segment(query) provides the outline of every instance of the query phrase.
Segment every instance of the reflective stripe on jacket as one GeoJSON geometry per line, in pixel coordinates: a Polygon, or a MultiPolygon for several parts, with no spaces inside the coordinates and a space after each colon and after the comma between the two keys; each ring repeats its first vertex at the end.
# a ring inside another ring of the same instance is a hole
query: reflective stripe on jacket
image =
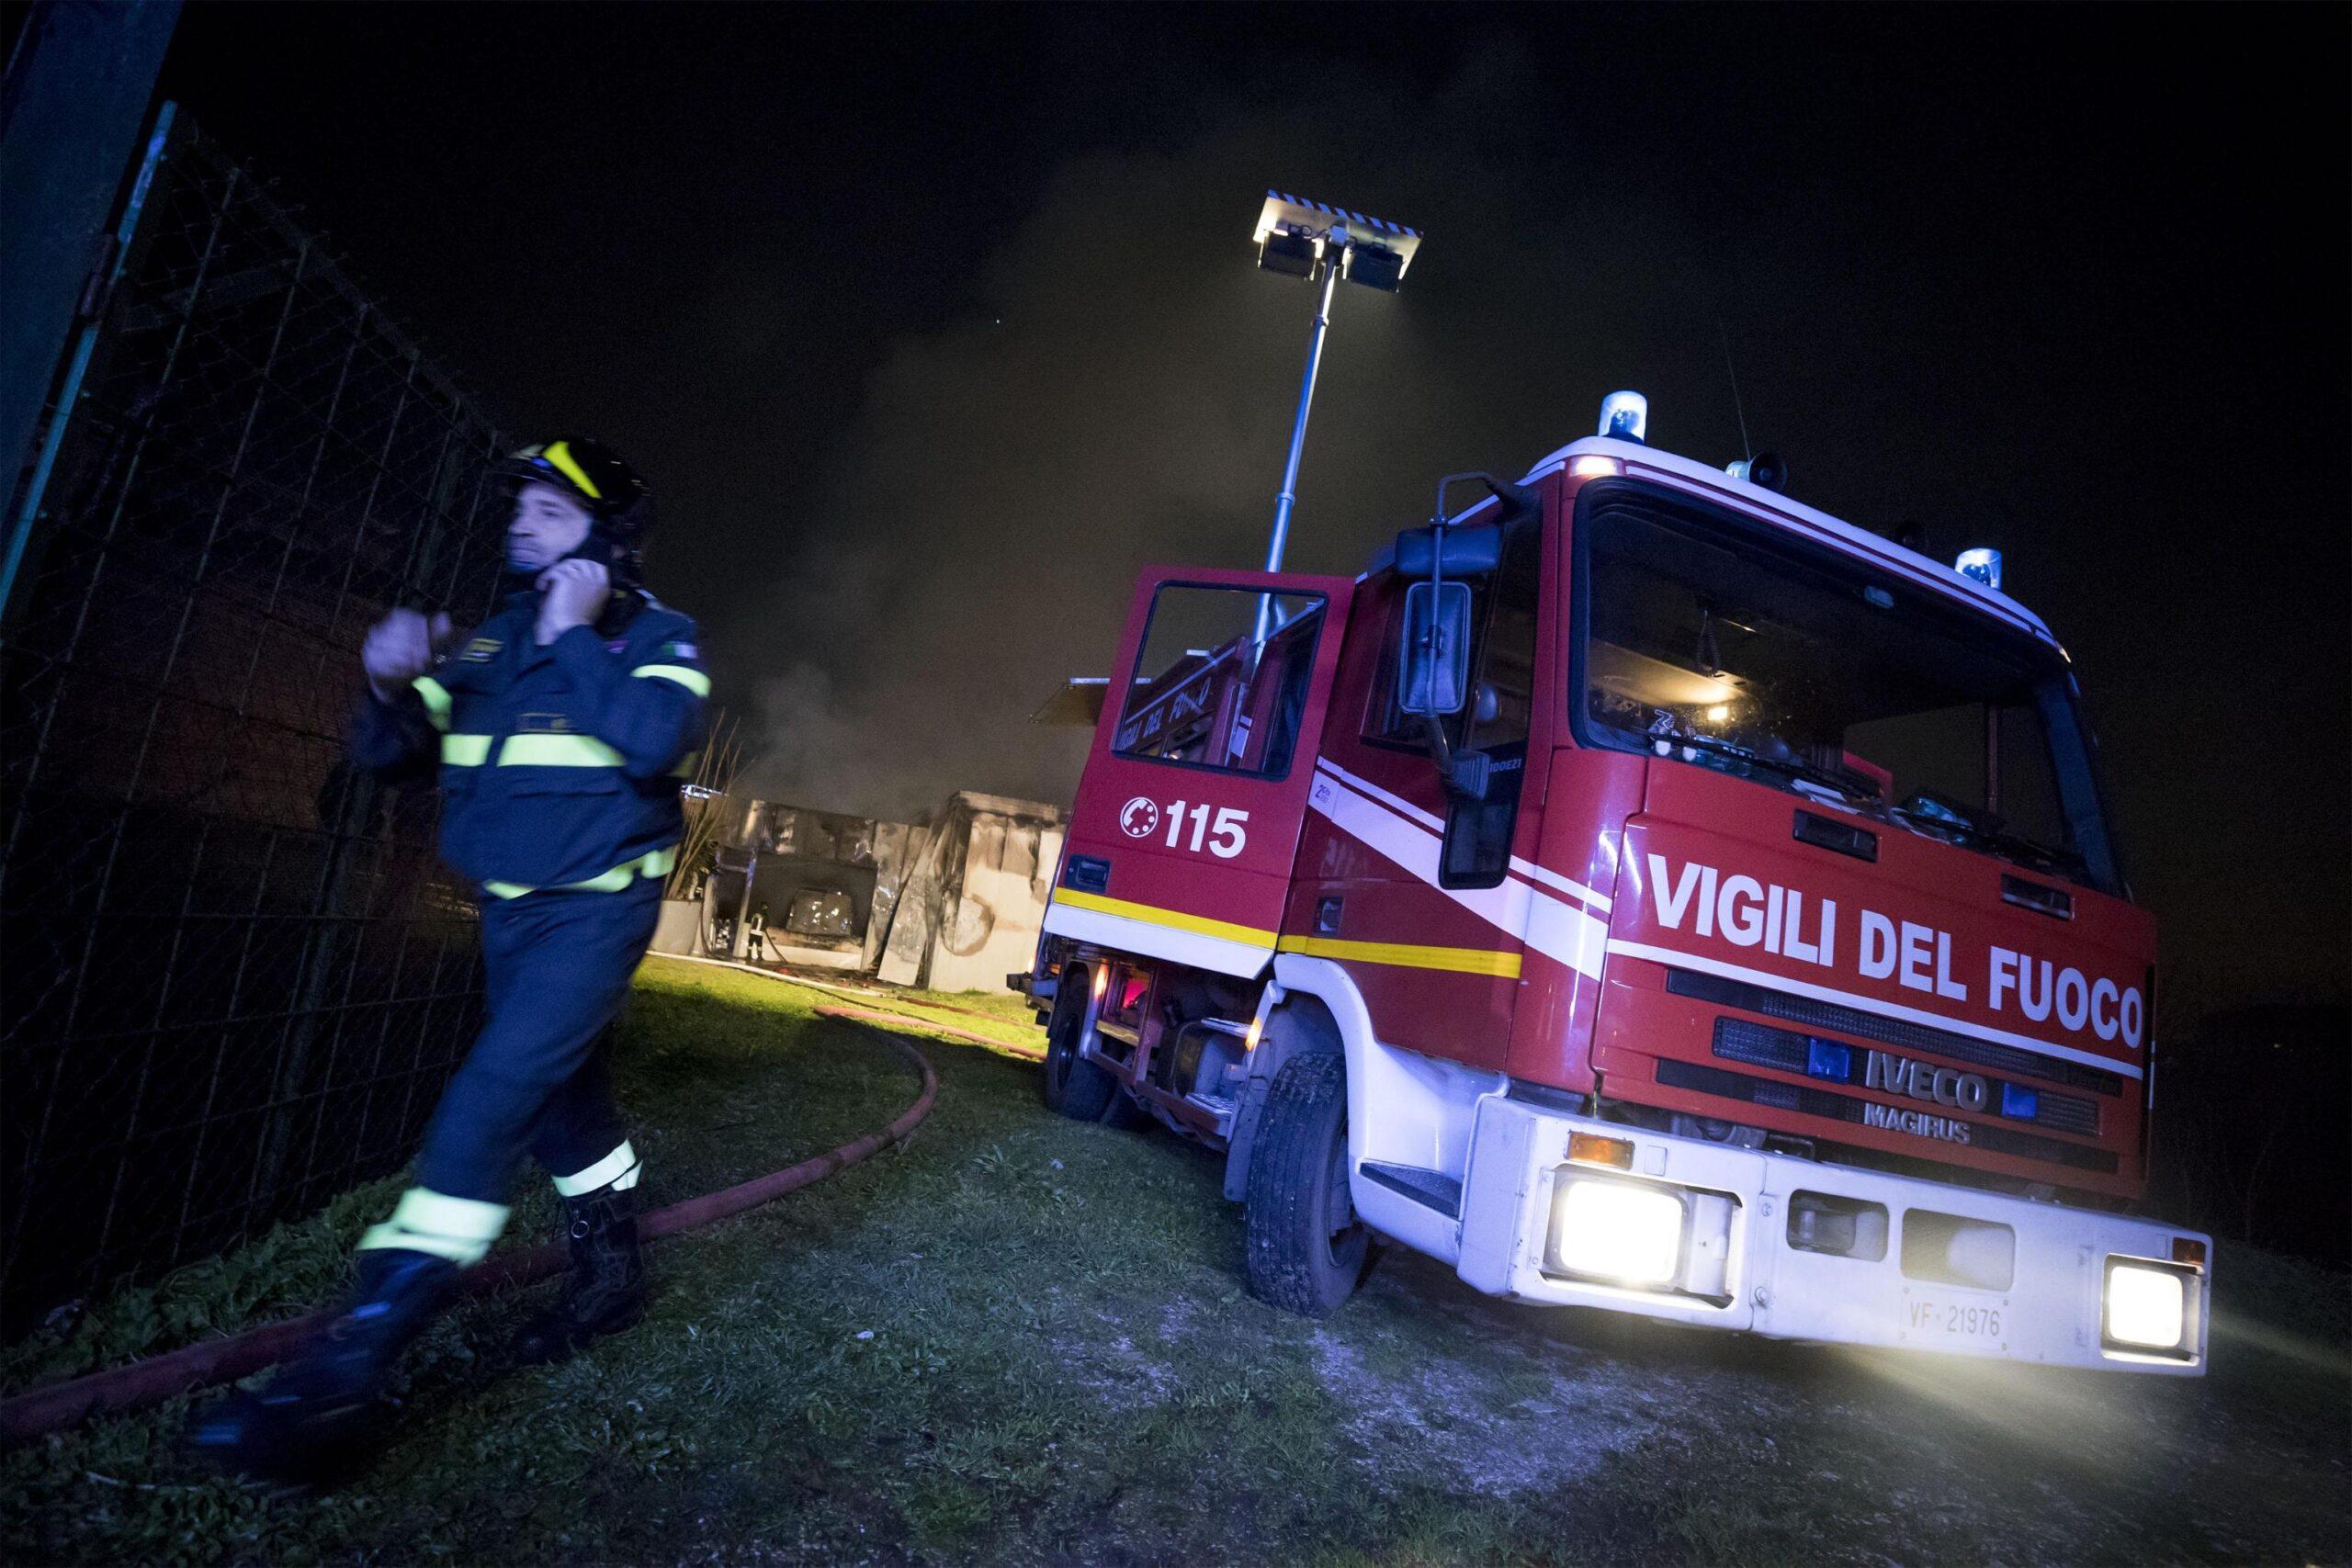
{"type": "Polygon", "coordinates": [[[394,776],[420,773],[435,760],[444,794],[440,847],[449,865],[486,891],[503,897],[548,887],[604,892],[657,874],[683,834],[679,785],[700,732],[708,687],[693,620],[642,594],[618,602],[598,629],[575,626],[544,648],[532,638],[539,596],[526,592],[462,639],[434,671],[391,705],[364,695],[352,729],[352,754],[361,765],[394,776]]]}

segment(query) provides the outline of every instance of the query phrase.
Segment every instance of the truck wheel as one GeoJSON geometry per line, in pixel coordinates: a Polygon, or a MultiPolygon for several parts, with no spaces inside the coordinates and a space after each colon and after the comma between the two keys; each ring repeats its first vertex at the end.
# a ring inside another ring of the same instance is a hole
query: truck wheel
{"type": "Polygon", "coordinates": [[[1129,1132],[1141,1131],[1156,1125],[1156,1118],[1147,1111],[1127,1092],[1116,1091],[1112,1096],[1103,1117],[1104,1124],[1115,1131],[1129,1132]]]}
{"type": "Polygon", "coordinates": [[[1269,1089],[1249,1165],[1245,1209],[1246,1273],[1250,1291],[1260,1299],[1284,1310],[1310,1316],[1327,1314],[1351,1295],[1364,1269],[1369,1234],[1354,1215],[1348,1185],[1344,1062],[1338,1055],[1317,1052],[1295,1056],[1283,1066],[1269,1089]]]}
{"type": "Polygon", "coordinates": [[[1090,998],[1089,976],[1080,971],[1074,977],[1067,971],[1057,989],[1047,1032],[1046,1052],[1042,1078],[1042,1096],[1047,1108],[1073,1120],[1091,1122],[1100,1121],[1119,1090],[1116,1082],[1103,1066],[1079,1055],[1083,1023],[1090,998]]]}

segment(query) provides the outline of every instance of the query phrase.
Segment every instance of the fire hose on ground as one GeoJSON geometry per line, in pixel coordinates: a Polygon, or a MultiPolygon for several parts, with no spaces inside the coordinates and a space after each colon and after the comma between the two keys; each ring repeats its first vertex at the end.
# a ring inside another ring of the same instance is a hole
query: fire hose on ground
{"type": "MultiPolygon", "coordinates": [[[[0,1440],[37,1438],[90,1417],[133,1411],[198,1389],[242,1379],[277,1362],[333,1314],[324,1312],[260,1326],[0,1399],[0,1440]]],[[[759,1207],[839,1172],[901,1142],[930,1114],[937,1094],[937,1077],[929,1062],[913,1045],[875,1025],[915,1023],[967,1040],[1015,1051],[1008,1043],[905,1015],[867,1009],[820,1007],[817,1014],[858,1025],[883,1040],[920,1077],[922,1089],[914,1100],[891,1122],[851,1142],[762,1177],[677,1202],[640,1217],[639,1233],[647,1241],[695,1229],[759,1207]]],[[[537,1281],[567,1267],[567,1250],[558,1242],[486,1261],[463,1274],[461,1291],[470,1296],[537,1281]]],[[[724,965],[794,985],[789,978],[728,963],[724,965]]]]}

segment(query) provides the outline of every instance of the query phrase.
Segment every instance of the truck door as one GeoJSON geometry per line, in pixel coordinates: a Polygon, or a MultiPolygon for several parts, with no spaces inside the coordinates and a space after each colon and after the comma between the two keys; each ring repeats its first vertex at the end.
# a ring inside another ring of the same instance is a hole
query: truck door
{"type": "Polygon", "coordinates": [[[1247,978],[1262,973],[1276,945],[1353,584],[1348,578],[1154,568],[1139,582],[1081,783],[1045,930],[1058,935],[1247,978]]]}
{"type": "Polygon", "coordinates": [[[1483,795],[1471,799],[1443,787],[1422,722],[1401,715],[1394,700],[1405,581],[1390,570],[1360,584],[1339,705],[1324,738],[1283,949],[1339,963],[1365,998],[1383,1041],[1498,1069],[1508,1055],[1529,949],[1550,953],[1561,895],[1525,857],[1535,853],[1555,689],[1543,592],[1543,526],[1532,515],[1504,525],[1498,570],[1474,582],[1473,704],[1444,727],[1453,750],[1484,754],[1491,772],[1483,795]]]}

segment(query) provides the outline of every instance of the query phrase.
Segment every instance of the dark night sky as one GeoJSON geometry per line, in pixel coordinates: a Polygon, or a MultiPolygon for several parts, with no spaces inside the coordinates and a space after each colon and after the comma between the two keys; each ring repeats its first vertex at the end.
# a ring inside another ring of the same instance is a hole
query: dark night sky
{"type": "Polygon", "coordinates": [[[1311,295],[1252,268],[1248,227],[1271,184],[1416,224],[1431,236],[1403,296],[1342,290],[1303,480],[1291,564],[1351,572],[1394,529],[1426,515],[1433,477],[1464,467],[1511,471],[1589,429],[1603,391],[1644,389],[1657,445],[1720,463],[1739,449],[1717,324],[1731,336],[1757,443],[1790,456],[1796,496],[1869,526],[1921,524],[1939,552],[1989,542],[2075,657],[2099,730],[2138,892],[2164,917],[2172,994],[2196,1010],[2258,998],[2342,998],[2346,987],[2352,530],[2346,8],[2009,9],[1057,10],[204,5],[183,20],[164,86],[340,240],[358,274],[520,430],[598,432],[637,457],[662,495],[655,587],[704,621],[728,705],[765,733],[761,794],[868,813],[908,812],[960,785],[1067,799],[1082,741],[1023,721],[1066,673],[1102,672],[1134,569],[1150,559],[1255,565],[1277,484],[1311,295]]]}

